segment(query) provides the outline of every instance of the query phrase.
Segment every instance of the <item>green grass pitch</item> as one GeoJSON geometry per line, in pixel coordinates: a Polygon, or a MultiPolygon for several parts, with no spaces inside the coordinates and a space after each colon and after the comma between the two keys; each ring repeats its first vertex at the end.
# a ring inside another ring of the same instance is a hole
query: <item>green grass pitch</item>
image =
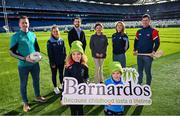
{"type": "MultiPolygon", "coordinates": [[[[29,115],[35,114],[40,115],[69,115],[70,111],[68,107],[60,104],[59,96],[53,93],[53,85],[51,81],[51,74],[48,62],[46,47],[46,42],[50,36],[50,32],[36,32],[36,33],[41,50],[44,54],[43,55],[43,59],[40,63],[41,69],[40,78],[41,78],[40,82],[41,92],[42,95],[48,97],[48,102],[43,104],[39,104],[34,101],[34,93],[32,85],[32,80],[33,79],[29,78],[28,85],[28,96],[32,110],[27,113],[22,112],[22,107],[20,94],[19,87],[19,79],[17,69],[17,60],[11,57],[8,52],[9,46],[10,37],[13,33],[7,34],[1,33],[0,36],[0,84],[0,115],[4,114],[29,115]]],[[[159,49],[163,50],[166,54],[164,56],[154,61],[152,71],[153,75],[152,86],[152,98],[151,96],[153,102],[151,106],[125,106],[125,114],[131,115],[132,114],[153,115],[153,114],[157,115],[172,114],[180,115],[180,70],[179,72],[180,66],[180,28],[158,28],[160,36],[161,44],[159,49]]],[[[127,58],[127,67],[136,67],[136,57],[132,55],[133,51],[133,47],[135,35],[137,28],[133,28],[131,29],[127,29],[126,31],[129,37],[130,47],[126,54],[127,58]]],[[[104,29],[104,34],[108,37],[109,43],[108,47],[107,56],[104,63],[104,77],[110,76],[109,75],[108,65],[112,59],[112,48],[111,35],[116,31],[113,29],[104,29]]],[[[86,55],[88,56],[88,60],[90,80],[93,81],[94,69],[94,64],[89,47],[90,36],[95,32],[91,32],[88,30],[85,31],[86,35],[87,43],[86,55]]],[[[84,113],[87,115],[103,115],[103,106],[84,106],[84,113]]],[[[68,55],[69,49],[66,33],[61,32],[61,35],[65,42],[68,55]]],[[[145,81],[145,75],[144,77],[144,83],[145,81]]]]}

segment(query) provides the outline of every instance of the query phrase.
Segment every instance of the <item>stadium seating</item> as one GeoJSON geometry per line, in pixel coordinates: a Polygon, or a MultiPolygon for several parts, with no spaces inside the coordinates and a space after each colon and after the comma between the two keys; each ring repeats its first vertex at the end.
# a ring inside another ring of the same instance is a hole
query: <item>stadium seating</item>
{"type": "Polygon", "coordinates": [[[123,14],[141,14],[147,12],[147,9],[151,14],[151,12],[155,13],[162,12],[166,12],[175,11],[179,10],[180,5],[178,1],[176,2],[165,3],[152,5],[137,6],[114,6],[110,5],[94,4],[87,3],[71,2],[64,2],[57,0],[52,0],[54,1],[48,0],[40,0],[36,1],[24,0],[18,0],[14,1],[10,0],[6,0],[6,4],[7,8],[16,8],[27,9],[46,10],[65,11],[75,11],[80,12],[99,13],[105,13],[116,14],[114,13],[123,14]]]}
{"type": "MultiPolygon", "coordinates": [[[[119,20],[126,21],[137,21],[134,23],[128,23],[129,27],[136,27],[138,22],[141,18],[141,16],[145,13],[147,13],[151,15],[153,20],[160,20],[164,19],[168,20],[175,19],[179,19],[180,17],[180,1],[170,2],[158,4],[149,5],[127,6],[118,6],[108,5],[89,3],[71,2],[56,0],[37,0],[39,1],[32,0],[34,1],[26,0],[6,0],[6,6],[8,17],[9,26],[15,31],[17,26],[18,28],[18,17],[22,15],[27,15],[30,19],[31,25],[32,27],[45,26],[50,26],[54,24],[59,25],[65,25],[72,24],[72,20],[73,18],[78,16],[82,18],[84,24],[99,22],[114,22],[119,20]]],[[[2,4],[0,4],[0,21],[3,23],[0,23],[0,27],[4,26],[2,4]]]]}

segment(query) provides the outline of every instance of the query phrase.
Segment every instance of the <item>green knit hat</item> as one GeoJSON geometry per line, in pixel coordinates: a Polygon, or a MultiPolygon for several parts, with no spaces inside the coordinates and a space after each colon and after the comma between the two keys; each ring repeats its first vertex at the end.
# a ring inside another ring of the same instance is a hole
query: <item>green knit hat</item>
{"type": "Polygon", "coordinates": [[[79,52],[83,54],[84,54],[84,51],[82,47],[83,44],[79,41],[77,40],[73,42],[72,41],[70,53],[71,54],[74,52],[79,52]]]}
{"type": "Polygon", "coordinates": [[[109,69],[110,69],[111,74],[116,71],[122,72],[120,73],[122,74],[123,73],[123,69],[120,63],[118,62],[112,62],[110,65],[109,69]]]}

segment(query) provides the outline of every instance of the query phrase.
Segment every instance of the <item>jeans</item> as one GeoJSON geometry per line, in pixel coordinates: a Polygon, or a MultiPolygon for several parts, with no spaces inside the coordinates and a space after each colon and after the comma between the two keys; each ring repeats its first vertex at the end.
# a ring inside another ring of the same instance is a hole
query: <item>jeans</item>
{"type": "Polygon", "coordinates": [[[18,66],[19,75],[20,79],[20,91],[22,99],[24,103],[28,103],[27,92],[27,87],[28,77],[29,73],[31,73],[33,82],[33,86],[35,94],[36,97],[40,96],[40,90],[39,83],[40,77],[39,79],[40,68],[38,63],[36,64],[35,64],[31,66],[23,66],[25,67],[21,66],[18,66]]]}
{"type": "Polygon", "coordinates": [[[121,65],[124,69],[126,66],[126,55],[124,54],[113,54],[113,61],[117,61],[120,62],[121,65]]]}
{"type": "Polygon", "coordinates": [[[103,82],[103,77],[104,79],[103,74],[103,65],[104,59],[96,58],[94,58],[95,66],[95,76],[94,81],[95,79],[95,83],[99,83],[103,82]]]}
{"type": "Polygon", "coordinates": [[[137,60],[138,70],[139,75],[138,80],[138,84],[141,84],[143,79],[143,71],[145,68],[146,78],[146,84],[150,85],[151,83],[152,77],[151,73],[151,69],[153,58],[149,56],[137,56],[137,60]]]}

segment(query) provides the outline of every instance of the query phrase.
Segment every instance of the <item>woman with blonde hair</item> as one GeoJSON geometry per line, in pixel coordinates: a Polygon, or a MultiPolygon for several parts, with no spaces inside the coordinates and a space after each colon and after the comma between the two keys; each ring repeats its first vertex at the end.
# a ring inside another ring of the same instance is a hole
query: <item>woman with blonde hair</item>
{"type": "Polygon", "coordinates": [[[129,42],[128,37],[125,33],[125,25],[122,21],[118,21],[115,26],[116,28],[116,34],[115,32],[112,36],[112,40],[113,54],[113,61],[117,61],[120,62],[123,68],[126,67],[126,57],[125,52],[128,50],[129,46],[129,42]]]}
{"type": "Polygon", "coordinates": [[[59,89],[63,89],[61,87],[63,80],[63,73],[65,61],[66,55],[66,50],[65,45],[63,40],[60,36],[60,34],[59,30],[57,26],[53,26],[51,30],[51,36],[47,43],[47,48],[49,61],[52,75],[52,80],[54,88],[54,92],[59,95],[60,91],[59,89]],[[60,83],[60,87],[57,86],[56,75],[57,77],[57,70],[59,70],[59,77],[60,83]]]}

